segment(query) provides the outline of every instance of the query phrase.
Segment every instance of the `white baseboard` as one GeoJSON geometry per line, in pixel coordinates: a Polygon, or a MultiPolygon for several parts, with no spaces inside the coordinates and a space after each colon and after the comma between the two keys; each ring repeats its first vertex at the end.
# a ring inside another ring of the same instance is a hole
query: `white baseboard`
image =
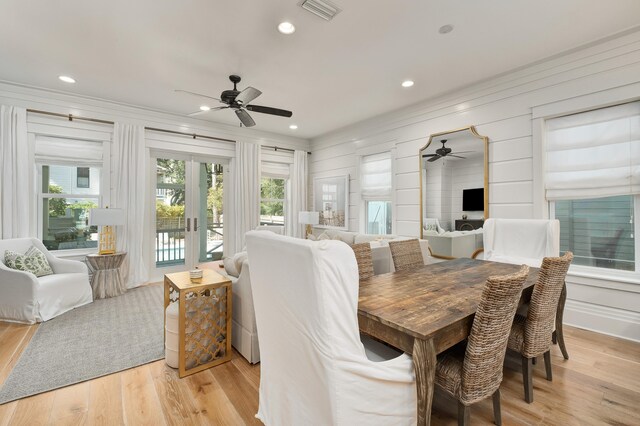
{"type": "Polygon", "coordinates": [[[564,324],[634,341],[640,342],[640,313],[614,308],[608,307],[567,299],[564,312],[564,324]]]}

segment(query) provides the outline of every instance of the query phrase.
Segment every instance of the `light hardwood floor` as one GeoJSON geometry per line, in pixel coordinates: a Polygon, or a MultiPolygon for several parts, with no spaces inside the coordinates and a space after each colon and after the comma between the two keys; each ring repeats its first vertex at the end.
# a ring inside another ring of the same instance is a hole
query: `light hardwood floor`
{"type": "MultiPolygon", "coordinates": [[[[182,379],[163,360],[86,382],[9,403],[0,406],[0,425],[191,425],[229,425],[262,424],[254,418],[258,405],[259,366],[252,366],[234,351],[234,359],[230,362],[182,379]]],[[[571,358],[565,362],[556,346],[552,349],[553,383],[544,380],[544,366],[541,361],[535,366],[534,383],[534,403],[528,405],[523,399],[522,377],[516,359],[509,358],[502,387],[503,425],[640,425],[640,344],[566,326],[565,335],[571,358]]],[[[38,327],[0,322],[0,384],[4,381],[38,327]]],[[[440,395],[435,402],[432,425],[456,425],[455,406],[440,395]]],[[[471,424],[493,424],[491,399],[472,406],[471,424]]]]}

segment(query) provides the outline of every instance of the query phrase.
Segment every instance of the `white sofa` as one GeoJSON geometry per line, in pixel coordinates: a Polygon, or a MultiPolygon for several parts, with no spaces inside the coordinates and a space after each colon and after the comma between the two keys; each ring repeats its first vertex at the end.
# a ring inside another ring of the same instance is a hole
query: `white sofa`
{"type": "Polygon", "coordinates": [[[430,232],[424,231],[423,234],[428,240],[433,253],[457,258],[464,257],[471,257],[475,251],[483,247],[483,238],[482,229],[472,231],[459,231],[447,232],[432,236],[430,232]]]}
{"type": "Polygon", "coordinates": [[[256,323],[254,311],[251,284],[249,263],[246,256],[246,252],[241,252],[232,257],[224,260],[225,269],[219,272],[228,277],[232,284],[233,309],[232,310],[232,344],[240,354],[252,363],[260,362],[259,348],[256,323]]]}
{"type": "Polygon", "coordinates": [[[72,309],[93,302],[93,297],[91,287],[89,282],[87,266],[82,262],[60,259],[52,255],[38,239],[32,238],[0,240],[0,320],[25,323],[32,323],[46,321],[72,309]],[[25,253],[32,245],[44,253],[54,273],[50,275],[44,276],[38,278],[31,273],[8,268],[4,263],[4,254],[7,249],[20,253],[25,253]]]}

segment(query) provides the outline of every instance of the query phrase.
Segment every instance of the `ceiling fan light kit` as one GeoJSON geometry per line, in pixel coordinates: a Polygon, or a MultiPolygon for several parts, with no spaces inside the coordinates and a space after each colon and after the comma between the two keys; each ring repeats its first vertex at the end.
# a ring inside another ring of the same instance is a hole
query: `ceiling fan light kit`
{"type": "Polygon", "coordinates": [[[176,92],[185,93],[218,101],[225,105],[213,108],[204,105],[199,108],[201,110],[187,115],[192,116],[197,116],[212,111],[232,108],[243,126],[247,127],[253,127],[256,123],[247,111],[290,118],[293,112],[277,108],[248,104],[263,93],[261,91],[250,86],[241,91],[237,90],[237,84],[241,81],[241,77],[237,75],[230,75],[229,78],[234,85],[233,89],[223,91],[219,99],[214,97],[194,92],[183,90],[176,90],[176,92]]]}

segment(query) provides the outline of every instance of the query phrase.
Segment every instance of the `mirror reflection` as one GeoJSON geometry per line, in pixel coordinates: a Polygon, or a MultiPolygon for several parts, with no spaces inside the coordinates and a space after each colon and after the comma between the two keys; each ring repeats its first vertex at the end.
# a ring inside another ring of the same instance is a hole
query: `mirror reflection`
{"type": "Polygon", "coordinates": [[[482,228],[484,220],[488,215],[488,138],[480,135],[471,127],[431,135],[427,144],[419,151],[421,174],[421,237],[428,240],[433,256],[444,258],[471,257],[476,250],[482,248],[482,228]]]}

